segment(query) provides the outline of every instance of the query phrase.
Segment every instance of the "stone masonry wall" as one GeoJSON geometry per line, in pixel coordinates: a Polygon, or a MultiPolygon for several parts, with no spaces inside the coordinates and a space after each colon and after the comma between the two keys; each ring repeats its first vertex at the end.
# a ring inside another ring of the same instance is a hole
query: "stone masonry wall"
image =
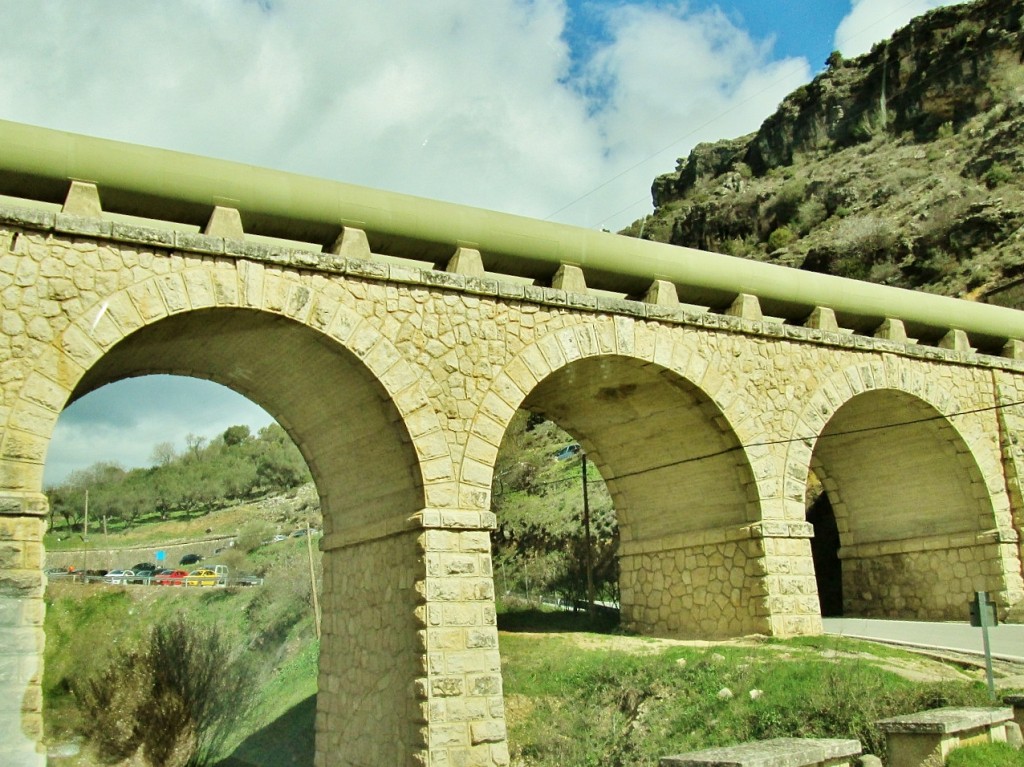
{"type": "Polygon", "coordinates": [[[426,756],[427,742],[413,689],[424,673],[416,613],[422,602],[418,587],[422,580],[415,533],[409,533],[323,552],[322,632],[318,684],[316,767],[353,767],[357,765],[411,765],[423,762],[410,761],[410,754],[426,756]]]}
{"type": "Polygon", "coordinates": [[[414,529],[383,539],[352,544],[325,552],[324,596],[319,686],[327,705],[318,707],[316,767],[344,767],[367,764],[454,765],[500,766],[508,764],[497,628],[493,597],[489,530],[414,529]]]}
{"type": "MultiPolygon", "coordinates": [[[[0,764],[24,767],[43,767],[46,763],[45,749],[39,744],[42,734],[42,697],[41,693],[44,607],[43,596],[45,583],[42,571],[42,539],[46,520],[40,516],[0,516],[0,764]]],[[[24,499],[0,499],[0,506],[24,509],[24,499]]],[[[39,501],[32,505],[38,507],[43,501],[39,501]]]]}
{"type": "Polygon", "coordinates": [[[429,763],[433,765],[507,765],[509,761],[506,735],[490,551],[490,534],[488,530],[430,529],[421,534],[419,544],[426,562],[425,602],[417,611],[420,627],[419,637],[427,658],[427,677],[417,684],[417,695],[426,711],[425,721],[429,721],[429,763]]]}
{"type": "Polygon", "coordinates": [[[708,533],[680,548],[655,550],[650,546],[625,546],[620,558],[620,583],[623,626],[640,633],[690,637],[730,637],[753,633],[782,636],[821,633],[820,613],[806,526],[775,524],[774,536],[763,536],[764,524],[708,533]]]}
{"type": "Polygon", "coordinates": [[[763,553],[758,541],[747,540],[641,554],[624,554],[620,558],[621,621],[626,629],[643,634],[711,638],[769,632],[768,616],[755,608],[755,594],[760,590],[755,580],[763,564],[763,553]]]}
{"type": "Polygon", "coordinates": [[[1007,575],[1005,560],[1016,561],[1016,543],[978,542],[974,536],[961,536],[962,542],[946,540],[916,551],[899,551],[900,545],[867,545],[841,550],[844,614],[875,618],[902,618],[911,614],[919,620],[962,621],[967,618],[969,604],[976,590],[987,591],[999,607],[1002,620],[1006,617],[1007,605],[1019,603],[1020,576],[1007,575]]]}

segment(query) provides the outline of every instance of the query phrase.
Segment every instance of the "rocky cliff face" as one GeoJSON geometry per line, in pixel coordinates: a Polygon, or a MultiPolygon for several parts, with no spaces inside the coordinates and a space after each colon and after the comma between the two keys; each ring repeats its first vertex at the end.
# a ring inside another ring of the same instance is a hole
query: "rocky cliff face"
{"type": "Polygon", "coordinates": [[[834,53],[821,75],[788,96],[754,135],[700,146],[653,184],[654,215],[627,228],[626,234],[895,285],[973,297],[1024,274],[1024,0],[980,0],[927,13],[860,58],[846,61],[834,53]]]}

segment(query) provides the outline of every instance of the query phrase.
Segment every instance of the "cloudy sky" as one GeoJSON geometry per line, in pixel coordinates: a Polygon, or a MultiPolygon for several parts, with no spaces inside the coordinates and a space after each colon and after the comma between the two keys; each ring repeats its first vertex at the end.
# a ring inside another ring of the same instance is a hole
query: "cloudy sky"
{"type": "MultiPolygon", "coordinates": [[[[205,155],[587,227],[617,229],[651,211],[649,185],[699,142],[737,136],[755,130],[787,93],[819,72],[832,49],[855,57],[919,13],[950,2],[937,0],[361,0],[0,0],[0,27],[7,31],[0,52],[0,118],[205,155]]],[[[143,379],[108,386],[65,410],[47,458],[47,483],[59,482],[70,470],[108,459],[129,466],[148,465],[154,443],[168,440],[180,448],[189,432],[211,437],[235,422],[258,426],[269,419],[261,410],[210,384],[143,379]]]]}

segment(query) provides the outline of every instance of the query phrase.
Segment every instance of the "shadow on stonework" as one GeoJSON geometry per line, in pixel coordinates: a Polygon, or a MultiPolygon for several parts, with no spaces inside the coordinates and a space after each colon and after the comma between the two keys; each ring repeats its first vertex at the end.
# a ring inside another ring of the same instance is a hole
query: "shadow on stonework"
{"type": "Polygon", "coordinates": [[[314,760],[314,734],[317,696],[313,695],[294,706],[280,717],[244,740],[229,757],[217,763],[216,767],[312,767],[314,760]]]}

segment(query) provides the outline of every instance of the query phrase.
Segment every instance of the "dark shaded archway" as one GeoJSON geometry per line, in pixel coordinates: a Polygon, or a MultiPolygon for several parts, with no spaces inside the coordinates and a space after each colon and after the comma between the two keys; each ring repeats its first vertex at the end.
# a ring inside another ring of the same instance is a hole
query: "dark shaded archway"
{"type": "Polygon", "coordinates": [[[811,541],[811,549],[821,613],[822,617],[834,617],[843,615],[843,599],[842,566],[839,556],[840,538],[834,512],[827,494],[823,492],[812,502],[807,512],[807,521],[813,526],[814,535],[811,541]]]}

